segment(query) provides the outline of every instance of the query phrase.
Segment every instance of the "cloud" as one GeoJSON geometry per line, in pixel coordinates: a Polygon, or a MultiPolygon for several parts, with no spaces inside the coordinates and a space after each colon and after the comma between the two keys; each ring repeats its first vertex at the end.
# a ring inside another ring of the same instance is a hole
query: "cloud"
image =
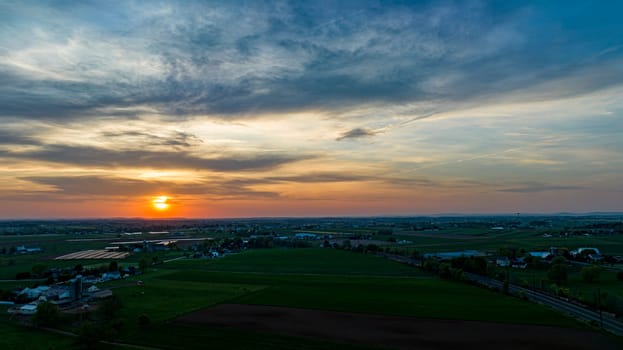
{"type": "Polygon", "coordinates": [[[370,176],[354,174],[336,173],[326,172],[324,173],[311,173],[302,175],[282,176],[274,176],[265,178],[264,180],[278,182],[312,183],[335,182],[349,182],[368,181],[376,179],[370,176]]]}
{"type": "Polygon", "coordinates": [[[580,190],[585,189],[585,187],[579,186],[554,185],[538,183],[532,183],[517,187],[506,188],[497,190],[500,192],[523,193],[534,193],[550,191],[567,191],[580,190]]]}
{"type": "Polygon", "coordinates": [[[162,136],[146,132],[138,131],[123,131],[121,132],[102,132],[101,136],[107,139],[118,140],[127,143],[137,144],[138,143],[148,146],[171,146],[181,148],[188,148],[203,142],[200,138],[190,133],[178,131],[173,132],[166,136],[162,136]]]}
{"type": "Polygon", "coordinates": [[[0,145],[35,145],[39,143],[36,139],[28,136],[19,131],[0,130],[0,145]]]}
{"type": "Polygon", "coordinates": [[[378,134],[382,131],[368,129],[366,128],[355,128],[344,132],[340,134],[341,135],[335,139],[339,141],[347,139],[354,139],[359,138],[370,137],[378,134]]]}
{"type": "MultiPolygon", "coordinates": [[[[203,197],[215,199],[256,198],[277,197],[278,193],[266,191],[257,191],[241,184],[220,179],[212,182],[178,183],[162,181],[146,181],[133,179],[97,176],[66,176],[50,177],[39,176],[35,177],[26,177],[21,179],[41,184],[52,186],[58,190],[49,197],[50,201],[64,197],[88,197],[92,196],[111,197],[121,196],[125,197],[148,196],[163,193],[174,195],[191,195],[197,197],[203,197]]],[[[14,197],[28,200],[33,194],[27,192],[14,197]]],[[[38,192],[34,195],[41,197],[45,196],[46,192],[38,192]]]]}
{"type": "MultiPolygon", "coordinates": [[[[519,89],[535,98],[545,92],[554,95],[581,94],[615,84],[623,80],[623,71],[618,69],[623,51],[605,39],[622,33],[620,27],[604,26],[577,27],[593,29],[560,33],[556,42],[541,33],[557,30],[562,23],[581,21],[562,12],[550,13],[550,21],[543,21],[530,5],[498,7],[477,2],[448,4],[444,2],[410,4],[391,2],[380,6],[374,2],[359,2],[348,4],[324,4],[289,2],[247,4],[243,7],[229,3],[173,2],[162,5],[153,3],[117,4],[112,12],[98,4],[83,4],[78,12],[65,10],[63,4],[19,4],[1,6],[5,28],[0,38],[0,117],[18,117],[59,120],[102,117],[105,108],[149,105],[160,113],[182,118],[189,115],[209,115],[222,118],[237,118],[303,110],[342,110],[362,105],[384,106],[433,100],[436,112],[458,103],[509,98],[519,89]],[[556,84],[569,78],[573,84],[556,84]]],[[[599,10],[607,21],[617,21],[604,6],[599,10]]],[[[140,110],[115,111],[128,117],[141,115],[140,110]]]]}
{"type": "Polygon", "coordinates": [[[47,145],[44,149],[21,151],[0,150],[0,157],[33,160],[56,163],[77,165],[84,167],[105,167],[112,168],[123,167],[177,169],[191,169],[208,170],[220,172],[255,171],[272,169],[282,165],[311,158],[307,155],[292,155],[268,154],[219,156],[212,158],[205,158],[182,151],[163,151],[159,152],[143,150],[114,150],[83,146],[53,145],[47,145]]]}

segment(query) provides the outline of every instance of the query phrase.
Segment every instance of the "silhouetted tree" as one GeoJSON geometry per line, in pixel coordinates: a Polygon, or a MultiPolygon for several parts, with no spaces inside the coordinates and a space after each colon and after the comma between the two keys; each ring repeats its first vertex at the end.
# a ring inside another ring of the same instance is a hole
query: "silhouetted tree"
{"type": "Polygon", "coordinates": [[[586,266],[581,269],[581,277],[583,281],[590,283],[597,281],[602,270],[603,269],[599,266],[586,266]]]}
{"type": "Polygon", "coordinates": [[[55,325],[58,321],[60,317],[60,313],[58,307],[50,302],[44,302],[38,304],[36,312],[33,318],[34,324],[41,327],[45,327],[55,325]]]}
{"type": "Polygon", "coordinates": [[[567,270],[567,266],[564,264],[553,264],[548,271],[547,276],[549,280],[558,283],[556,284],[561,284],[567,281],[568,272],[567,270]]]}

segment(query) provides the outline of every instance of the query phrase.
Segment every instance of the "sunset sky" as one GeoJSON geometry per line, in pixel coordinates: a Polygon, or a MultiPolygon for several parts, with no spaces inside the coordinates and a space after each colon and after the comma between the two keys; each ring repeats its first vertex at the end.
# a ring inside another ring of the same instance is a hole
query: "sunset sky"
{"type": "Polygon", "coordinates": [[[0,1],[0,218],[87,217],[209,217],[385,215],[415,215],[441,213],[527,213],[623,211],[623,1],[297,1],[142,2],[138,1],[0,1]]]}

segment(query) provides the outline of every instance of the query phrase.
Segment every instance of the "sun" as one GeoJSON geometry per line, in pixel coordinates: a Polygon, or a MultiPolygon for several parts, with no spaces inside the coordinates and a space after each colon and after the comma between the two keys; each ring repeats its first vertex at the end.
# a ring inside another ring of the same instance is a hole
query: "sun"
{"type": "Polygon", "coordinates": [[[152,205],[156,210],[163,211],[167,210],[170,206],[171,205],[167,203],[168,197],[166,196],[156,196],[158,197],[154,197],[152,201],[152,205]]]}

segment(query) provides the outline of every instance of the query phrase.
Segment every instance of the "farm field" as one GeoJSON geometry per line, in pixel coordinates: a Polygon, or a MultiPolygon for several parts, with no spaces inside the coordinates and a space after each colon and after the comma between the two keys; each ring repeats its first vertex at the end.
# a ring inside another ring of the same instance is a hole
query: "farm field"
{"type": "MultiPolygon", "coordinates": [[[[216,303],[222,305],[234,304],[263,306],[268,305],[296,309],[319,310],[350,312],[362,315],[396,315],[439,320],[476,320],[507,324],[531,324],[578,329],[586,327],[582,324],[541,306],[467,285],[442,280],[414,269],[410,276],[395,275],[395,269],[409,268],[393,262],[376,271],[377,276],[364,276],[352,267],[359,263],[363,266],[371,256],[327,249],[315,249],[303,250],[309,259],[296,260],[300,249],[282,250],[251,251],[219,259],[217,264],[210,261],[177,261],[160,267],[155,280],[170,281],[173,285],[180,283],[223,285],[246,285],[250,292],[216,303]],[[350,271],[325,269],[324,273],[318,266],[317,260],[330,261],[339,255],[341,261],[350,260],[350,271]],[[261,272],[259,264],[274,254],[273,259],[282,260],[292,256],[293,265],[285,269],[276,264],[267,272],[261,272]],[[301,271],[314,271],[314,274],[292,274],[292,268],[301,271]],[[248,272],[240,271],[243,266],[252,266],[248,272]],[[232,270],[236,271],[218,271],[219,266],[232,270]],[[226,264],[232,260],[232,267],[226,264]]],[[[309,340],[271,332],[265,333],[253,332],[248,327],[236,328],[224,328],[225,332],[251,332],[260,339],[258,344],[269,344],[273,348],[281,348],[273,341],[286,341],[278,343],[286,348],[309,340]]],[[[196,329],[201,329],[203,341],[222,341],[218,325],[179,324],[174,322],[167,331],[184,334],[196,329]]],[[[151,330],[145,330],[128,339],[150,345],[138,335],[158,329],[156,324],[151,330]]],[[[180,349],[184,347],[162,339],[167,348],[180,349]]],[[[239,340],[234,340],[235,345],[244,348],[239,340]]],[[[212,308],[204,308],[207,312],[212,308]]]]}
{"type": "MultiPolygon", "coordinates": [[[[283,306],[316,309],[425,317],[482,320],[498,322],[516,322],[571,326],[579,326],[576,322],[557,313],[530,303],[464,284],[442,280],[411,267],[372,256],[330,249],[293,249],[289,250],[262,250],[247,252],[217,260],[218,264],[207,263],[198,265],[193,269],[172,272],[159,278],[174,281],[206,281],[224,283],[248,283],[267,286],[267,288],[232,299],[235,303],[283,306]],[[274,260],[285,262],[290,255],[293,261],[285,270],[275,263],[272,270],[260,271],[261,262],[268,260],[274,254],[274,260]],[[345,262],[343,266],[349,266],[348,270],[335,269],[328,263],[323,271],[318,267],[319,261],[328,262],[345,262]],[[366,266],[372,261],[380,262],[374,276],[364,275],[366,266]],[[316,275],[282,274],[293,270],[314,271],[316,275]],[[250,266],[249,272],[230,273],[229,268],[235,267],[238,272],[243,265],[250,266]],[[396,275],[405,268],[410,275],[396,275]],[[216,271],[219,265],[228,267],[223,271],[216,271]],[[227,265],[230,258],[233,262],[232,266],[227,265]],[[358,264],[362,266],[362,270],[355,269],[358,264]],[[300,259],[300,255],[307,255],[305,259],[300,259]],[[211,269],[205,272],[202,268],[211,269]]],[[[192,261],[176,262],[166,265],[168,269],[192,261]]]]}
{"type": "Polygon", "coordinates": [[[412,235],[407,232],[399,232],[395,234],[395,239],[403,239],[413,242],[401,246],[400,249],[415,249],[421,252],[436,252],[472,249],[495,252],[499,247],[509,246],[533,251],[542,250],[547,250],[551,247],[566,247],[570,249],[581,247],[598,247],[602,253],[607,254],[619,255],[623,254],[623,235],[596,236],[542,237],[545,232],[525,231],[493,232],[484,229],[480,234],[470,233],[460,233],[453,230],[442,230],[431,232],[419,232],[412,235]]]}
{"type": "MultiPolygon", "coordinates": [[[[360,343],[346,337],[319,336],[312,339],[299,332],[282,332],[244,326],[236,323],[180,322],[189,315],[207,313],[229,305],[242,305],[241,318],[251,317],[247,323],[288,324],[270,319],[270,311],[254,321],[253,316],[254,308],[276,308],[297,314],[303,312],[358,315],[363,318],[396,320],[404,318],[437,325],[437,331],[444,333],[443,326],[455,322],[477,322],[495,327],[544,327],[561,332],[586,332],[602,340],[602,336],[586,325],[540,305],[463,283],[441,279],[437,276],[378,256],[339,249],[317,247],[324,241],[320,239],[303,242],[313,248],[287,248],[249,249],[215,258],[183,258],[194,254],[190,249],[134,254],[117,262],[119,266],[137,266],[140,260],[150,262],[145,274],[100,284],[100,288],[110,288],[123,304],[119,316],[124,328],[116,337],[117,341],[163,349],[185,349],[199,343],[234,349],[335,349],[372,349],[382,347],[382,342],[360,343]],[[140,324],[139,317],[148,317],[148,324],[140,324]]],[[[432,231],[395,230],[392,235],[376,235],[372,241],[389,242],[382,248],[422,253],[472,249],[493,252],[503,246],[531,250],[549,249],[550,242],[565,242],[564,247],[597,246],[604,251],[619,252],[623,244],[619,237],[543,237],[540,231],[493,231],[479,228],[463,231],[455,229],[432,231]],[[403,238],[408,244],[395,242],[403,238]]],[[[81,264],[85,267],[98,267],[109,264],[111,260],[52,260],[62,252],[66,254],[78,250],[101,249],[117,237],[101,233],[93,239],[74,239],[70,236],[46,235],[43,243],[44,253],[0,257],[0,286],[3,291],[34,286],[34,281],[11,281],[18,272],[28,271],[38,264],[60,268],[81,264]]],[[[580,280],[579,268],[571,268],[567,284],[588,296],[597,287],[613,295],[620,295],[620,286],[612,271],[603,271],[599,281],[588,284],[580,280]]],[[[73,340],[65,336],[40,332],[31,339],[34,344],[50,335],[50,348],[71,346],[73,340]]],[[[512,282],[546,278],[546,271],[527,271],[512,272],[512,282]]],[[[3,319],[0,328],[10,333],[16,330],[27,333],[33,331],[3,319]]],[[[335,232],[334,240],[349,239],[346,234],[335,232]]],[[[76,332],[76,325],[66,324],[62,329],[76,332]]],[[[10,345],[17,340],[9,336],[5,342],[10,345]]],[[[101,343],[98,348],[108,348],[101,343]]]]}
{"type": "Polygon", "coordinates": [[[526,344],[532,344],[532,348],[547,348],[570,347],[577,349],[615,349],[614,345],[605,338],[591,331],[541,326],[480,322],[474,321],[420,318],[313,310],[257,305],[223,304],[215,307],[192,313],[177,319],[176,323],[220,327],[234,327],[240,329],[271,332],[308,338],[339,340],[359,344],[376,345],[394,349],[426,349],[487,348],[493,344],[503,344],[505,349],[524,349],[526,344]]]}
{"type": "Polygon", "coordinates": [[[62,350],[71,348],[74,341],[71,337],[56,334],[52,334],[48,332],[27,328],[9,323],[6,319],[6,308],[0,308],[0,310],[3,314],[0,323],[0,349],[13,349],[36,350],[44,349],[55,350],[62,350]]]}
{"type": "Polygon", "coordinates": [[[246,272],[306,274],[361,275],[397,275],[404,276],[417,275],[418,271],[410,267],[392,262],[382,258],[371,255],[358,255],[350,252],[332,249],[304,248],[297,249],[268,249],[252,250],[237,254],[227,256],[221,259],[180,260],[169,263],[165,267],[173,269],[178,268],[199,269],[217,271],[246,272]]]}

